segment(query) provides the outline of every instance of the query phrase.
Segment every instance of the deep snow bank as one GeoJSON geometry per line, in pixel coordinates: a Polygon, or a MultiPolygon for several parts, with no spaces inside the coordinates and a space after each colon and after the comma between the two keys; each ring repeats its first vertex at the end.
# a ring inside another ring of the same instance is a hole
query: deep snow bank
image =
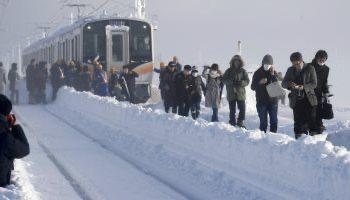
{"type": "Polygon", "coordinates": [[[307,137],[299,141],[282,134],[266,134],[256,131],[247,131],[234,128],[224,123],[211,123],[204,121],[194,121],[190,119],[168,114],[139,106],[118,102],[111,98],[101,98],[88,93],[78,93],[71,89],[65,88],[60,90],[57,101],[48,107],[50,111],[60,116],[92,137],[113,149],[125,158],[142,168],[147,172],[172,185],[182,192],[193,198],[204,199],[230,199],[234,198],[249,199],[350,199],[350,190],[346,187],[350,185],[350,153],[344,148],[335,147],[324,139],[307,137]]]}

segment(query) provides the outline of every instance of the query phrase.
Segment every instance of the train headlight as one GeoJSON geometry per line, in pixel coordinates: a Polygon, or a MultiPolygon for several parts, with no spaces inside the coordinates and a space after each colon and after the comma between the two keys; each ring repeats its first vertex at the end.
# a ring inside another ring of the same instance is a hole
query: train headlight
{"type": "Polygon", "coordinates": [[[89,25],[88,27],[87,25],[87,29],[90,30],[93,28],[89,25]]]}

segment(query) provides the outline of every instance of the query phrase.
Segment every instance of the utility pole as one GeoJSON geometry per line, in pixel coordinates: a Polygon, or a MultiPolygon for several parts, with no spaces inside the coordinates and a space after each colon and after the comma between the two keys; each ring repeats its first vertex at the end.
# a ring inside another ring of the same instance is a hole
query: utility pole
{"type": "Polygon", "coordinates": [[[137,18],[144,19],[146,18],[146,0],[135,0],[135,15],[137,18]]]}
{"type": "Polygon", "coordinates": [[[242,42],[240,41],[238,41],[238,55],[242,55],[242,42]]]}
{"type": "Polygon", "coordinates": [[[81,8],[84,8],[88,6],[88,4],[82,4],[76,3],[78,4],[66,4],[65,6],[73,8],[76,8],[77,10],[78,15],[77,13],[77,17],[78,21],[81,17],[81,8]]]}

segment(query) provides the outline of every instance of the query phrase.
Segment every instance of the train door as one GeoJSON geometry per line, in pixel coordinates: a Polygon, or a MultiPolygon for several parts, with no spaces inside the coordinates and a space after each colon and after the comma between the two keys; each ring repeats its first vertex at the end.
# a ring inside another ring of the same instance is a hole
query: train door
{"type": "Polygon", "coordinates": [[[111,68],[114,68],[118,70],[121,70],[123,66],[129,63],[129,27],[123,26],[112,26],[108,25],[107,27],[106,25],[106,42],[107,63],[107,67],[108,73],[111,68]]]}

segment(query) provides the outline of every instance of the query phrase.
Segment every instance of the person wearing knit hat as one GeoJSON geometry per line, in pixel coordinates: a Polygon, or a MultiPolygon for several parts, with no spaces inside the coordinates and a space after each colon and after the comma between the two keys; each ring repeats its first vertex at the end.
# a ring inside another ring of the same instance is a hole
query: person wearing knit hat
{"type": "Polygon", "coordinates": [[[227,98],[229,102],[230,110],[230,119],[229,123],[234,126],[245,128],[244,123],[245,118],[246,102],[245,104],[246,96],[246,92],[245,88],[249,85],[250,80],[247,72],[244,68],[244,61],[240,55],[234,55],[230,62],[230,68],[226,70],[223,76],[222,81],[226,86],[227,94],[227,98]],[[237,104],[240,111],[236,121],[236,108],[237,104]]]}
{"type": "Polygon", "coordinates": [[[330,92],[329,89],[328,80],[330,69],[326,64],[326,62],[328,59],[328,55],[326,51],[324,50],[318,50],[311,64],[315,67],[315,69],[317,77],[317,86],[315,90],[318,102],[316,114],[316,122],[318,129],[318,134],[322,134],[322,132],[326,130],[326,128],[323,123],[323,114],[322,114],[324,109],[323,102],[326,102],[327,98],[328,97],[330,92]]]}
{"type": "Polygon", "coordinates": [[[256,102],[257,102],[256,106],[258,114],[260,121],[260,130],[266,133],[268,125],[268,115],[270,119],[270,132],[277,133],[278,124],[278,120],[277,116],[278,110],[278,97],[270,97],[267,91],[267,86],[274,82],[278,82],[278,77],[277,73],[274,68],[273,64],[273,60],[272,56],[268,54],[269,55],[265,55],[262,61],[261,67],[254,73],[251,86],[251,89],[256,92],[256,102]]]}
{"type": "Polygon", "coordinates": [[[24,157],[28,155],[30,151],[29,148],[29,144],[23,130],[20,125],[15,125],[15,116],[10,114],[12,109],[12,104],[9,99],[5,96],[0,94],[0,155],[0,159],[1,163],[0,168],[0,187],[5,187],[9,185],[11,181],[11,172],[14,166],[13,159],[19,159],[24,157]]]}
{"type": "Polygon", "coordinates": [[[318,129],[316,123],[316,107],[318,104],[317,98],[315,92],[317,85],[317,77],[315,69],[311,64],[305,64],[302,57],[301,53],[296,52],[291,55],[290,59],[293,66],[289,67],[284,78],[282,82],[282,86],[286,89],[290,90],[289,99],[290,106],[293,110],[294,120],[294,126],[295,138],[297,139],[304,135],[314,135],[318,133],[318,129]]]}

